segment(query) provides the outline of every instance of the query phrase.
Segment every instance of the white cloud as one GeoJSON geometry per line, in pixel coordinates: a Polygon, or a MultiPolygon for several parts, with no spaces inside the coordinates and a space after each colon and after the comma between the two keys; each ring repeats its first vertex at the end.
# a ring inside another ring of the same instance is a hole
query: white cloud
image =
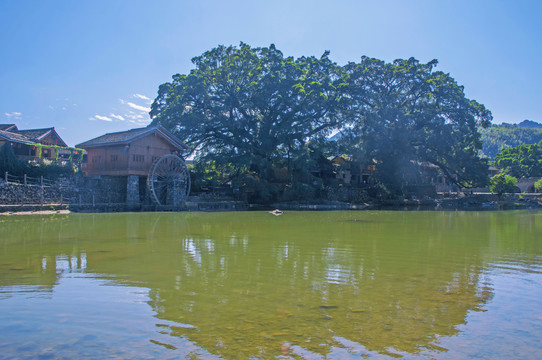
{"type": "Polygon", "coordinates": [[[132,108],[136,110],[137,110],[145,112],[149,112],[152,110],[148,107],[142,106],[131,102],[126,102],[127,105],[132,108]]]}
{"type": "Polygon", "coordinates": [[[150,104],[151,102],[152,104],[152,100],[148,97],[144,95],[140,94],[133,94],[132,97],[137,98],[144,100],[150,104]]]}
{"type": "Polygon", "coordinates": [[[144,115],[140,113],[136,113],[130,110],[128,114],[125,114],[125,118],[126,117],[133,120],[140,119],[144,119],[145,117],[144,115]]]}
{"type": "Polygon", "coordinates": [[[151,120],[148,114],[152,109],[148,106],[153,102],[150,98],[144,95],[136,93],[128,97],[135,100],[130,101],[122,99],[117,100],[123,105],[127,105],[122,109],[114,109],[115,113],[111,113],[106,117],[98,118],[97,114],[94,118],[106,121],[125,121],[140,126],[145,126],[149,124],[151,120]],[[111,120],[106,120],[103,118],[108,118],[111,120]]]}
{"type": "Polygon", "coordinates": [[[121,115],[118,115],[112,113],[109,115],[112,119],[113,118],[117,119],[123,121],[126,119],[121,115]]]}
{"type": "Polygon", "coordinates": [[[9,118],[13,117],[14,118],[18,118],[23,114],[19,112],[12,112],[10,113],[5,113],[5,116],[9,118]]]}
{"type": "Polygon", "coordinates": [[[110,117],[98,115],[94,115],[96,116],[89,118],[89,120],[99,120],[111,122],[113,121],[110,117]]]}

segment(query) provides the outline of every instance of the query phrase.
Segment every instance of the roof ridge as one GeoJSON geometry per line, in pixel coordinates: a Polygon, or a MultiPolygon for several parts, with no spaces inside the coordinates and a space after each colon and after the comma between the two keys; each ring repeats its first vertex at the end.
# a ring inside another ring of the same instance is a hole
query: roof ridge
{"type": "Polygon", "coordinates": [[[44,128],[28,129],[19,129],[14,131],[31,131],[48,130],[52,130],[56,128],[52,127],[47,127],[49,128],[44,128]]]}
{"type": "Polygon", "coordinates": [[[77,144],[78,147],[93,146],[99,146],[117,144],[122,144],[136,139],[148,133],[156,131],[175,146],[180,148],[187,147],[180,139],[160,125],[155,125],[121,131],[108,133],[77,144]]]}
{"type": "Polygon", "coordinates": [[[104,134],[105,135],[97,136],[99,137],[107,135],[123,133],[139,130],[143,130],[149,128],[147,127],[142,127],[140,128],[135,128],[127,130],[119,131],[112,132],[104,134]]]}

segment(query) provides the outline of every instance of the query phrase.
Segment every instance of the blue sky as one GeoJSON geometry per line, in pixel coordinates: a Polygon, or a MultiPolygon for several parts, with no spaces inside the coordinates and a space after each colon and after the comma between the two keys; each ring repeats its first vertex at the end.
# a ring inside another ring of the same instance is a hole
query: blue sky
{"type": "Polygon", "coordinates": [[[467,97],[481,102],[493,112],[494,123],[517,122],[527,119],[542,122],[542,40],[542,1],[459,0],[299,1],[180,0],[174,1],[64,0],[0,0],[0,123],[17,123],[21,129],[53,126],[70,146],[103,134],[147,125],[150,121],[148,110],[160,84],[169,81],[174,73],[189,73],[193,66],[190,59],[220,44],[237,45],[242,41],[254,47],[275,44],[286,56],[321,55],[326,49],[331,51],[330,58],[342,65],[350,61],[358,61],[362,55],[387,60],[414,57],[423,62],[439,59],[438,70],[450,73],[465,89],[467,97]]]}

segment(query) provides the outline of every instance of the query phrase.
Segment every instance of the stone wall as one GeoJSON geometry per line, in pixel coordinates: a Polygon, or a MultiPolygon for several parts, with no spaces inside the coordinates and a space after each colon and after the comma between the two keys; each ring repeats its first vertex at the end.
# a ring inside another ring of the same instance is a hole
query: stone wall
{"type": "Polygon", "coordinates": [[[105,176],[87,177],[79,176],[69,180],[60,187],[66,202],[72,204],[117,204],[126,203],[126,187],[127,189],[126,177],[116,176],[105,176]]]}
{"type": "Polygon", "coordinates": [[[126,190],[127,188],[126,177],[116,177],[90,178],[81,176],[72,178],[62,178],[58,180],[50,186],[26,185],[14,183],[0,182],[0,205],[43,204],[74,204],[78,205],[83,204],[122,204],[126,203],[126,190]]]}
{"type": "Polygon", "coordinates": [[[62,193],[58,187],[44,187],[33,185],[26,185],[2,182],[0,182],[0,205],[10,205],[33,204],[44,204],[61,203],[62,199],[62,193]]]}

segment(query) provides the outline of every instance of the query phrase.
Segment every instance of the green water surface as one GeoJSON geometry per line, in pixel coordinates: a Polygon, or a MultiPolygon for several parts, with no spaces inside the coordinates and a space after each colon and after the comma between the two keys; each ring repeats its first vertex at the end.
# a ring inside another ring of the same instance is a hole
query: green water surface
{"type": "Polygon", "coordinates": [[[164,213],[76,214],[45,216],[14,216],[0,218],[0,358],[13,359],[25,358],[234,359],[384,359],[389,358],[466,359],[542,359],[542,212],[286,212],[279,217],[265,212],[232,212],[228,213],[164,213]]]}

